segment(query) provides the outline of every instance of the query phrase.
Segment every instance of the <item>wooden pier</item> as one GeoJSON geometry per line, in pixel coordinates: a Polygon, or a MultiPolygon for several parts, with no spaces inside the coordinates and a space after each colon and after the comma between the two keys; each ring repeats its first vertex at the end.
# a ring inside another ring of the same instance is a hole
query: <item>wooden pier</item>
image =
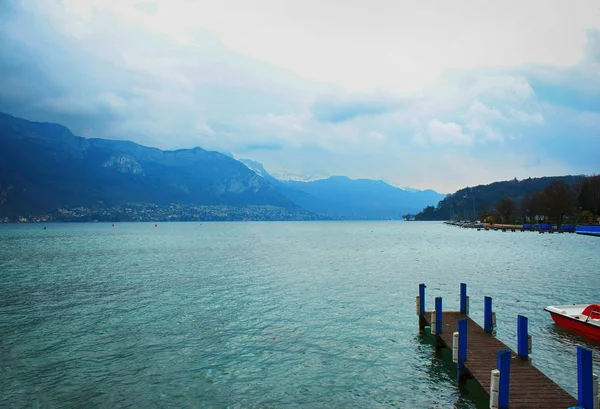
{"type": "MultiPolygon", "coordinates": [[[[456,311],[449,312],[443,311],[442,331],[437,337],[442,346],[452,349],[453,343],[453,333],[458,329],[458,320],[467,319],[467,339],[468,357],[463,363],[466,370],[465,376],[472,376],[489,394],[491,379],[491,371],[497,368],[497,355],[499,351],[509,348],[491,334],[484,332],[483,328],[466,315],[456,311]]],[[[509,408],[525,408],[566,409],[577,405],[578,401],[531,364],[531,362],[518,359],[516,353],[511,351],[512,359],[510,365],[509,408]]],[[[423,318],[425,326],[430,326],[431,311],[427,311],[423,318]]]]}
{"type": "Polygon", "coordinates": [[[499,409],[533,408],[556,409],[578,408],[583,409],[598,409],[598,377],[593,372],[592,350],[584,347],[577,346],[577,371],[578,395],[576,399],[531,364],[531,337],[528,332],[528,318],[519,314],[517,322],[517,352],[513,351],[495,337],[496,320],[492,307],[492,297],[483,297],[484,322],[483,328],[469,317],[469,300],[466,283],[460,283],[460,311],[443,311],[441,297],[436,297],[434,311],[425,310],[425,284],[419,284],[419,294],[416,298],[416,309],[421,332],[428,326],[435,337],[436,349],[449,348],[452,352],[452,359],[457,365],[456,375],[459,381],[469,378],[475,379],[490,397],[490,408],[499,409]]]}

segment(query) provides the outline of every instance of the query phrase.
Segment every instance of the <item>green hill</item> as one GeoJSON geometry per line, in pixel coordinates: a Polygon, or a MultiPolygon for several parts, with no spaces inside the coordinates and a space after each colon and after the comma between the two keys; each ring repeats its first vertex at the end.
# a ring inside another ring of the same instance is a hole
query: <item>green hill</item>
{"type": "Polygon", "coordinates": [[[512,199],[518,205],[529,195],[543,190],[555,182],[563,182],[574,189],[583,183],[585,176],[557,176],[555,177],[529,178],[520,181],[516,179],[508,181],[495,182],[490,184],[464,188],[448,195],[435,206],[428,206],[415,216],[415,220],[448,220],[452,219],[469,220],[479,219],[480,214],[491,212],[501,199],[512,199]]]}

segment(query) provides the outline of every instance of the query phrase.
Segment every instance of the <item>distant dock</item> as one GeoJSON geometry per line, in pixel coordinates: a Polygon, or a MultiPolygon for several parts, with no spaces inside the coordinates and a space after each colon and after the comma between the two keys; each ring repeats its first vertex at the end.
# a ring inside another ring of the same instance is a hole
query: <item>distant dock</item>
{"type": "MultiPolygon", "coordinates": [[[[464,221],[446,221],[445,224],[465,228],[489,231],[490,230],[506,232],[514,232],[518,231],[523,232],[528,231],[542,233],[573,233],[578,232],[579,226],[568,224],[564,224],[559,227],[551,224],[547,224],[543,223],[539,224],[523,224],[519,225],[511,224],[494,224],[474,222],[464,221]]],[[[600,230],[598,230],[598,234],[600,234],[600,230]]]]}
{"type": "Polygon", "coordinates": [[[466,292],[466,284],[462,283],[460,294],[460,311],[442,311],[442,297],[435,298],[435,310],[425,311],[425,284],[420,284],[417,299],[417,313],[421,330],[428,326],[435,337],[436,349],[449,348],[453,354],[453,360],[457,365],[457,379],[474,378],[490,396],[490,408],[499,409],[533,408],[558,409],[576,408],[591,409],[598,408],[592,404],[594,399],[598,401],[597,377],[592,373],[592,355],[589,349],[578,347],[578,399],[574,398],[557,384],[532,365],[529,355],[531,351],[531,338],[528,334],[528,319],[519,315],[518,324],[518,352],[513,351],[495,337],[495,314],[492,310],[492,298],[484,297],[484,326],[482,327],[468,316],[469,302],[466,292]]]}

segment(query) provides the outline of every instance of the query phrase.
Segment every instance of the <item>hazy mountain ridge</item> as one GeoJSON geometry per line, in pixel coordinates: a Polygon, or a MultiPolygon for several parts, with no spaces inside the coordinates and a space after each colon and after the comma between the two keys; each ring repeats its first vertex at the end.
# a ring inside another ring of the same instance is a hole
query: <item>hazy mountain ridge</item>
{"type": "Polygon", "coordinates": [[[354,180],[341,176],[309,181],[279,180],[270,175],[259,162],[247,160],[238,161],[228,155],[199,148],[165,151],[124,140],[88,139],[74,135],[65,127],[59,124],[33,122],[0,113],[0,217],[30,215],[54,212],[61,208],[72,209],[77,207],[102,208],[118,208],[123,204],[149,204],[167,207],[173,204],[189,205],[250,206],[271,206],[285,209],[289,212],[314,213],[324,218],[365,219],[400,219],[404,213],[416,213],[425,206],[436,202],[443,196],[433,191],[409,191],[394,187],[382,181],[363,179],[354,180]]]}
{"type": "Polygon", "coordinates": [[[244,163],[275,186],[286,197],[303,208],[311,212],[328,215],[332,217],[366,219],[401,219],[404,214],[409,213],[413,214],[418,212],[425,206],[435,203],[445,196],[432,190],[421,191],[416,189],[407,190],[392,186],[381,180],[361,179],[353,179],[343,176],[334,176],[327,178],[310,181],[279,180],[268,173],[260,163],[246,159],[239,159],[244,163]]]}
{"type": "Polygon", "coordinates": [[[444,196],[433,191],[415,192],[410,192],[392,186],[380,180],[360,179],[353,180],[344,176],[336,176],[310,182],[301,182],[291,181],[285,183],[292,188],[304,194],[292,196],[282,193],[308,211],[328,214],[339,217],[374,219],[401,219],[404,214],[415,213],[425,204],[434,203],[444,196]]]}
{"type": "Polygon", "coordinates": [[[284,197],[269,183],[241,163],[225,155],[200,148],[165,151],[140,145],[133,142],[101,139],[87,139],[73,135],[67,128],[57,124],[32,122],[0,113],[0,215],[9,215],[46,212],[62,207],[89,206],[109,206],[124,202],[141,202],[161,204],[177,203],[214,204],[236,206],[259,205],[277,206],[292,210],[300,210],[298,206],[284,197]]]}

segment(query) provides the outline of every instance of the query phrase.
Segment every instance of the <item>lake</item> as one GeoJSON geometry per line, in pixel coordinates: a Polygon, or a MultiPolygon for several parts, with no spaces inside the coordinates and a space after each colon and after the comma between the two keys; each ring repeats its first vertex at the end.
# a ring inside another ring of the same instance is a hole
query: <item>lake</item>
{"type": "Polygon", "coordinates": [[[419,335],[415,304],[419,282],[427,284],[427,309],[433,308],[433,297],[442,295],[445,309],[458,310],[460,282],[468,283],[471,317],[483,324],[483,296],[493,296],[499,338],[515,350],[517,314],[527,315],[533,340],[533,363],[572,394],[576,394],[576,344],[593,349],[596,369],[600,366],[600,345],[557,328],[543,308],[549,305],[599,302],[600,239],[572,234],[503,233],[462,229],[434,222],[333,222],[158,223],[47,224],[0,225],[0,407],[28,408],[32,402],[42,408],[64,407],[291,408],[341,407],[420,408],[487,408],[487,396],[472,382],[458,387],[453,363],[436,356],[430,337],[419,335]]]}

